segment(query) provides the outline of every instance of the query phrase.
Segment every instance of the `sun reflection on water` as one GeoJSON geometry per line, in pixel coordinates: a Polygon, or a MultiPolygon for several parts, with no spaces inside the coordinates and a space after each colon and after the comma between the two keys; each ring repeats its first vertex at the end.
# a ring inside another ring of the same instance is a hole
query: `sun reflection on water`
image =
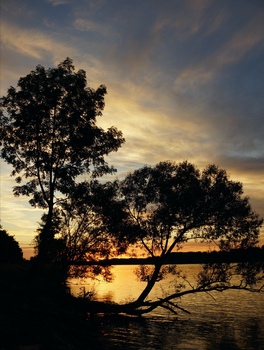
{"type": "MultiPolygon", "coordinates": [[[[142,318],[135,318],[109,315],[101,316],[102,331],[110,341],[111,345],[109,349],[122,349],[134,350],[138,349],[185,350],[227,350],[259,350],[263,348],[264,340],[264,322],[263,318],[264,302],[264,296],[242,291],[228,291],[223,293],[213,292],[212,298],[209,294],[189,295],[178,301],[179,305],[190,311],[190,315],[185,314],[173,315],[164,309],[158,309],[142,318]]],[[[84,286],[86,291],[92,290],[97,300],[101,300],[122,303],[136,299],[145,286],[145,282],[139,282],[133,272],[136,266],[125,265],[113,267],[114,280],[111,284],[104,281],[80,280],[71,281],[71,290],[75,295],[84,286]]],[[[189,278],[190,283],[194,283],[194,277],[198,271],[199,265],[185,265],[181,267],[189,278]]],[[[162,289],[171,288],[171,281],[161,281],[149,297],[161,296],[162,289]]]]}

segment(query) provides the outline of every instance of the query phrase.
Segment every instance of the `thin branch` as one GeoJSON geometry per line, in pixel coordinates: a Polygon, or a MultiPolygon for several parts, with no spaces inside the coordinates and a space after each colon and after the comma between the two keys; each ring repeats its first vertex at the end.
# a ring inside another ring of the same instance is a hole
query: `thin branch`
{"type": "Polygon", "coordinates": [[[188,314],[190,314],[192,313],[187,310],[183,308],[178,305],[173,303],[174,302],[168,301],[167,302],[167,303],[178,309],[179,309],[184,312],[188,314]]]}
{"type": "Polygon", "coordinates": [[[161,304],[162,305],[157,305],[159,306],[170,311],[176,315],[178,315],[178,314],[174,309],[169,306],[161,304]]]}
{"type": "Polygon", "coordinates": [[[214,301],[216,301],[216,297],[215,299],[212,294],[207,291],[204,292],[211,297],[214,301]]]}

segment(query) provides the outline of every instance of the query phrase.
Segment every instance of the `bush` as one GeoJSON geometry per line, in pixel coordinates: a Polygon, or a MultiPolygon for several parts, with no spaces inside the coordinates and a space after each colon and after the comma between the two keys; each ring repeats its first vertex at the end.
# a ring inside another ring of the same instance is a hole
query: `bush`
{"type": "Polygon", "coordinates": [[[18,263],[23,261],[23,254],[22,250],[19,246],[18,242],[14,239],[14,237],[9,235],[6,230],[3,230],[0,226],[0,263],[18,263]]]}

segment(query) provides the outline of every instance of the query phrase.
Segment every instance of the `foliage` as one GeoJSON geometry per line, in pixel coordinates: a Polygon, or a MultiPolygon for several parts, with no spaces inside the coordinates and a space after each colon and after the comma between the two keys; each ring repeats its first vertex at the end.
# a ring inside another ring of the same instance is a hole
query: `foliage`
{"type": "Polygon", "coordinates": [[[196,285],[191,284],[178,268],[165,265],[172,251],[181,249],[182,245],[191,240],[210,243],[214,243],[220,251],[229,251],[233,249],[243,249],[253,247],[257,244],[258,240],[259,229],[263,221],[251,208],[248,197],[243,197],[242,184],[230,180],[225,170],[220,169],[214,165],[209,165],[202,173],[193,165],[187,162],[177,164],[170,162],[162,162],[153,167],[145,167],[130,174],[119,184],[119,204],[123,211],[123,224],[118,226],[116,222],[122,216],[112,217],[110,209],[109,216],[114,223],[114,227],[124,228],[121,238],[136,243],[140,252],[144,251],[149,257],[153,258],[154,267],[142,266],[136,270],[137,277],[147,284],[136,300],[123,306],[122,311],[118,308],[119,312],[125,312],[131,314],[142,314],[151,311],[157,307],[163,307],[175,313],[177,309],[185,310],[179,307],[175,301],[179,298],[191,293],[218,291],[229,289],[240,289],[254,291],[263,291],[263,279],[264,263],[216,263],[212,262],[203,265],[202,270],[197,277],[196,285]],[[175,291],[155,300],[146,300],[155,284],[168,274],[172,274],[175,281],[175,291]]]}
{"type": "Polygon", "coordinates": [[[1,113],[0,134],[1,156],[5,161],[13,166],[12,174],[17,184],[13,190],[15,196],[25,195],[31,197],[29,202],[33,206],[37,206],[48,210],[47,216],[41,239],[41,250],[45,256],[54,237],[52,229],[52,222],[54,218],[54,210],[69,193],[73,187],[77,177],[88,172],[93,177],[100,176],[107,173],[112,173],[116,170],[105,161],[104,156],[118,149],[124,141],[122,133],[113,126],[106,131],[96,125],[96,118],[102,115],[106,88],[103,84],[95,90],[87,87],[86,74],[84,70],[75,71],[71,58],[66,58],[58,67],[47,69],[39,65],[25,77],[19,79],[17,88],[10,87],[6,96],[1,98],[1,113]]]}
{"type": "Polygon", "coordinates": [[[190,163],[186,162],[178,164],[167,162],[162,162],[153,167],[145,167],[136,171],[128,176],[120,185],[120,195],[124,200],[125,209],[131,221],[137,225],[139,235],[138,240],[139,247],[145,250],[150,256],[163,255],[170,253],[173,249],[178,248],[183,244],[192,239],[210,243],[215,243],[220,249],[227,250],[234,248],[246,248],[255,245],[258,241],[258,234],[262,221],[252,210],[247,197],[242,197],[243,192],[241,183],[231,181],[224,170],[218,168],[214,165],[208,166],[202,173],[190,163]]]}
{"type": "Polygon", "coordinates": [[[98,265],[82,265],[82,262],[99,262],[103,259],[108,259],[122,253],[126,248],[127,244],[121,243],[116,235],[110,231],[101,208],[102,202],[106,205],[107,201],[111,200],[112,194],[112,184],[108,183],[102,184],[95,180],[87,182],[83,182],[76,184],[75,189],[66,200],[62,204],[59,216],[60,218],[58,234],[56,235],[57,241],[63,242],[62,249],[57,252],[56,260],[60,261],[64,260],[71,265],[70,275],[76,277],[93,277],[99,274],[109,281],[111,280],[110,267],[98,265]]]}
{"type": "Polygon", "coordinates": [[[0,225],[0,263],[18,263],[23,261],[23,254],[22,250],[19,246],[18,242],[15,240],[13,236],[9,235],[5,229],[4,231],[0,225]]]}

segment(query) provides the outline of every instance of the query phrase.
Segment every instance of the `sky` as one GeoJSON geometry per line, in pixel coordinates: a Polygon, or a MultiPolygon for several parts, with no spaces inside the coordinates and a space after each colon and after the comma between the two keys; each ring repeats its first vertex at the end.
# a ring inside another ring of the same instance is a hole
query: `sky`
{"type": "MultiPolygon", "coordinates": [[[[67,57],[72,58],[76,69],[84,69],[87,74],[88,85],[95,89],[102,83],[107,87],[106,103],[103,115],[98,121],[99,126],[107,128],[113,125],[123,132],[126,142],[119,151],[107,157],[107,161],[118,169],[116,176],[121,179],[129,172],[146,165],[154,165],[161,161],[171,160],[177,162],[187,160],[202,169],[209,164],[216,164],[227,171],[231,179],[243,183],[245,196],[249,196],[252,208],[264,218],[264,0],[37,0],[1,0],[1,73],[0,96],[5,95],[9,86],[16,86],[18,79],[25,76],[39,64],[46,68],[55,67],[67,57]]],[[[26,197],[15,198],[12,193],[14,178],[10,177],[11,167],[1,160],[1,224],[19,243],[27,257],[32,250],[32,243],[43,210],[31,208],[26,197]]],[[[260,245],[264,244],[264,227],[261,228],[260,245]]]]}

